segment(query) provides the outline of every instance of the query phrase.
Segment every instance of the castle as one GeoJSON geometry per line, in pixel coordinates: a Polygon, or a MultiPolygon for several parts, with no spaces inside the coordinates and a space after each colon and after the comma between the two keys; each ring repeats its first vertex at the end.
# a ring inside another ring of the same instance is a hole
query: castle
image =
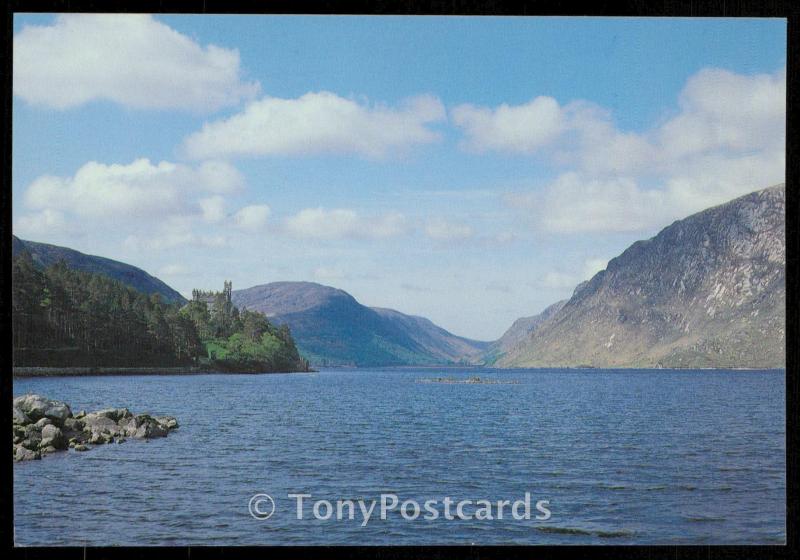
{"type": "Polygon", "coordinates": [[[231,304],[232,300],[232,282],[226,280],[224,283],[224,287],[222,292],[218,292],[195,289],[192,290],[192,301],[203,301],[208,302],[213,299],[221,293],[224,297],[225,304],[231,304]]]}

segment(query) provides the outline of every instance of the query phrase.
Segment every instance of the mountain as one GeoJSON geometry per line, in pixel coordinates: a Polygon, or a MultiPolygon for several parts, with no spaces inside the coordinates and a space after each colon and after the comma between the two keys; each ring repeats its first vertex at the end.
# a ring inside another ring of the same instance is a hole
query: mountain
{"type": "Polygon", "coordinates": [[[143,293],[152,294],[156,293],[160,294],[165,302],[172,302],[186,303],[185,298],[179,293],[157,278],[134,266],[102,257],[88,255],[68,248],[42,243],[22,240],[12,235],[12,257],[20,252],[27,251],[38,266],[47,267],[63,259],[70,269],[103,275],[119,281],[143,293]]]}
{"type": "Polygon", "coordinates": [[[406,315],[390,309],[372,308],[362,305],[348,293],[338,289],[309,282],[277,282],[233,291],[232,300],[237,307],[262,312],[274,323],[288,325],[301,352],[314,365],[378,366],[399,365],[435,365],[453,363],[477,362],[488,347],[488,343],[471,340],[453,335],[424,318],[406,315]]]}
{"type": "Polygon", "coordinates": [[[537,315],[517,319],[507,331],[498,340],[491,343],[484,357],[484,361],[488,365],[495,363],[500,357],[507,354],[526,341],[532,334],[537,329],[564,306],[568,300],[562,300],[549,306],[537,315]]]}
{"type": "Polygon", "coordinates": [[[746,195],[671,224],[650,240],[636,242],[590,280],[579,286],[562,308],[537,327],[524,341],[505,353],[496,363],[506,367],[564,366],[629,367],[785,367],[785,189],[783,184],[746,195]]]}

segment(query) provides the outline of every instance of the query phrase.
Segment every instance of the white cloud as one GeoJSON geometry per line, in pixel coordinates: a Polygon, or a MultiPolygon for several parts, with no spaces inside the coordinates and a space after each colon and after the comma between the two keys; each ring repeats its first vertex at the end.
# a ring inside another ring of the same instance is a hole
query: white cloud
{"type": "Polygon", "coordinates": [[[655,220],[664,221],[668,209],[664,205],[664,192],[654,190],[646,191],[640,190],[635,181],[626,178],[605,180],[590,179],[576,172],[569,172],[562,175],[542,189],[528,193],[509,196],[509,204],[514,207],[525,209],[533,219],[538,228],[556,233],[581,233],[603,231],[621,232],[638,231],[645,228],[655,220]]]}
{"type": "Polygon", "coordinates": [[[69,233],[74,234],[77,230],[68,223],[63,213],[53,209],[45,208],[45,209],[20,216],[16,221],[14,225],[14,233],[18,235],[27,236],[35,238],[43,238],[49,235],[69,233]]]}
{"type": "Polygon", "coordinates": [[[29,103],[60,109],[72,108],[95,100],[107,100],[138,109],[184,109],[198,112],[216,110],[255,96],[259,90],[258,82],[242,82],[238,50],[208,45],[204,47],[148,15],[132,14],[66,14],[58,16],[52,25],[24,27],[14,38],[13,92],[29,103]]]}
{"type": "Polygon", "coordinates": [[[257,204],[243,207],[233,215],[233,220],[235,225],[241,229],[251,232],[256,232],[262,229],[266,224],[271,213],[270,206],[263,204],[257,204]]]}
{"type": "Polygon", "coordinates": [[[267,97],[249,104],[244,111],[229,118],[204,124],[202,130],[189,136],[183,146],[188,156],[198,159],[235,156],[296,155],[327,153],[356,154],[372,158],[380,158],[409,148],[414,145],[430,143],[439,140],[439,135],[426,126],[445,118],[445,112],[440,100],[430,96],[422,96],[409,100],[400,108],[391,108],[380,105],[370,106],[326,92],[312,92],[295,99],[267,97]]]}
{"type": "Polygon", "coordinates": [[[435,218],[428,221],[425,228],[425,232],[428,237],[437,241],[454,241],[467,239],[473,237],[473,229],[467,225],[448,221],[442,218],[435,218]]]}
{"type": "Polygon", "coordinates": [[[493,109],[466,104],[455,107],[451,112],[452,121],[457,126],[463,128],[467,137],[462,145],[468,149],[481,152],[491,150],[524,153],[533,153],[554,140],[562,131],[565,125],[561,109],[557,101],[550,97],[540,96],[523,105],[517,106],[502,105],[493,109]]]}
{"type": "Polygon", "coordinates": [[[108,164],[90,162],[82,166],[70,177],[42,176],[33,181],[22,194],[23,210],[15,215],[14,230],[16,234],[37,239],[53,239],[59,235],[67,240],[79,238],[81,231],[94,230],[115,237],[128,248],[141,251],[163,249],[189,245],[204,247],[222,247],[230,243],[225,230],[215,231],[209,228],[224,228],[238,223],[247,229],[257,222],[263,210],[244,209],[229,219],[226,213],[227,200],[220,193],[235,194],[243,188],[244,180],[237,170],[227,163],[213,162],[192,166],[167,162],[152,163],[147,159],[139,159],[127,164],[108,164]]]}
{"type": "Polygon", "coordinates": [[[285,223],[285,231],[291,235],[303,238],[330,239],[355,238],[384,238],[393,237],[407,233],[407,222],[405,217],[398,213],[390,213],[379,216],[365,217],[360,216],[356,211],[349,209],[325,209],[321,207],[304,209],[287,219],[285,223]]]}
{"type": "Polygon", "coordinates": [[[228,164],[217,163],[210,167],[205,165],[195,168],[163,161],[155,165],[147,159],[138,159],[129,164],[106,164],[91,162],[84,165],[71,177],[42,176],[36,179],[27,189],[24,196],[25,205],[32,210],[55,210],[87,218],[116,220],[121,217],[150,219],[165,214],[188,212],[187,197],[201,192],[231,192],[241,187],[243,180],[237,171],[228,164]]]}
{"type": "Polygon", "coordinates": [[[548,132],[546,143],[538,129],[531,130],[527,137],[522,137],[521,128],[495,126],[491,134],[474,128],[465,127],[469,143],[500,151],[529,153],[536,151],[557,165],[568,169],[533,192],[508,196],[508,202],[527,211],[540,229],[556,232],[612,232],[648,230],[754,190],[784,181],[785,155],[785,72],[748,76],[717,69],[705,69],[691,77],[679,96],[679,110],[670,118],[642,133],[620,131],[614,124],[609,112],[596,105],[581,101],[573,102],[559,109],[560,130],[548,132]]]}
{"type": "Polygon", "coordinates": [[[225,217],[225,199],[221,196],[217,195],[210,197],[201,199],[197,202],[201,209],[203,218],[205,221],[213,223],[222,221],[225,217]]]}

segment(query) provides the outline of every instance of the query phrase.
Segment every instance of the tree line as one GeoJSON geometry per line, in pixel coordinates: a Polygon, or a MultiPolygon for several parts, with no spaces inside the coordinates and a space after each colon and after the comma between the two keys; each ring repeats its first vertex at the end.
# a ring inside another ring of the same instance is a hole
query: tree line
{"type": "Polygon", "coordinates": [[[306,371],[309,364],[300,356],[287,326],[273,326],[262,314],[236,308],[230,301],[230,283],[222,293],[206,293],[206,298],[195,298],[186,305],[164,302],[159,294],[146,295],[121,282],[102,275],[70,269],[63,260],[43,269],[38,267],[28,252],[20,252],[12,261],[12,333],[14,366],[89,367],[148,367],[193,366],[226,371],[306,371]]]}

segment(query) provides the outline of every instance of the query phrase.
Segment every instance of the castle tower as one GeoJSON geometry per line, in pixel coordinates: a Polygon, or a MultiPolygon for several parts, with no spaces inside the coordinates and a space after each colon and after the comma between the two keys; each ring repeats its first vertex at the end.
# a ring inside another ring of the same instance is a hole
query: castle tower
{"type": "Polygon", "coordinates": [[[225,281],[224,284],[224,291],[223,291],[225,298],[226,303],[231,303],[232,297],[232,282],[230,281],[225,281]]]}

